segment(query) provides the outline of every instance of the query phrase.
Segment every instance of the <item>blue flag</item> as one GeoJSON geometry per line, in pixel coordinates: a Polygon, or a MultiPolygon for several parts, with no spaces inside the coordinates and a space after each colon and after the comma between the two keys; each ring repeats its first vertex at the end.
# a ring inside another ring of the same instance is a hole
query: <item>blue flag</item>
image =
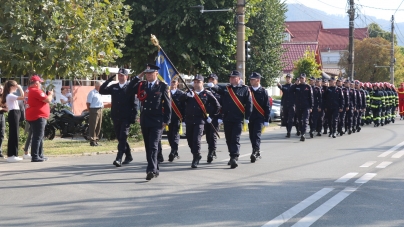
{"type": "Polygon", "coordinates": [[[176,76],[176,73],[173,66],[172,66],[168,60],[167,56],[160,50],[157,57],[156,64],[161,69],[158,71],[159,75],[160,76],[158,76],[160,80],[165,82],[168,84],[170,84],[172,79],[176,76]]]}

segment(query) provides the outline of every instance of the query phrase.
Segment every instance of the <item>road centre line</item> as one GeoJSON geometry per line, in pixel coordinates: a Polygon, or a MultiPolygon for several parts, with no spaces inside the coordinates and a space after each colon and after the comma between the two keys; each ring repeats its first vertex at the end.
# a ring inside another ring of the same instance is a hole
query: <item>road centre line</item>
{"type": "Polygon", "coordinates": [[[391,164],[392,164],[392,162],[388,162],[386,161],[381,163],[377,166],[375,167],[377,168],[385,168],[391,164]]]}
{"type": "Polygon", "coordinates": [[[364,164],[359,167],[363,168],[366,168],[371,166],[377,162],[375,161],[369,161],[364,164]]]}
{"type": "Polygon", "coordinates": [[[367,182],[377,175],[376,173],[367,173],[362,176],[362,177],[355,181],[355,183],[362,184],[366,183],[367,182]]]}
{"type": "Polygon", "coordinates": [[[350,172],[352,173],[349,173],[336,180],[335,183],[344,183],[346,182],[357,175],[359,173],[355,172],[350,172]]]}
{"type": "Polygon", "coordinates": [[[319,219],[325,214],[342,201],[357,189],[358,188],[348,187],[342,191],[337,194],[324,203],[293,225],[292,227],[307,227],[311,225],[319,219]]]}
{"type": "Polygon", "coordinates": [[[402,157],[404,154],[404,149],[402,149],[402,150],[394,154],[392,157],[393,158],[397,159],[402,157]]]}
{"type": "Polygon", "coordinates": [[[283,224],[296,215],[326,195],[330,192],[334,190],[334,188],[324,188],[307,198],[288,210],[283,213],[265,224],[261,227],[275,227],[279,226],[283,224]]]}
{"type": "Polygon", "coordinates": [[[391,148],[385,152],[379,155],[378,157],[386,157],[401,147],[404,146],[404,141],[398,144],[392,148],[391,148]]]}

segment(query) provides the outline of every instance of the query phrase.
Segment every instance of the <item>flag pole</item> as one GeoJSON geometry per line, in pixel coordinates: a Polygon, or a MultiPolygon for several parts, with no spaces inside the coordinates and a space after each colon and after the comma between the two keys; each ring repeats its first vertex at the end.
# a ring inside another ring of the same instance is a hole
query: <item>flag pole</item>
{"type": "MultiPolygon", "coordinates": [[[[188,86],[184,80],[181,76],[179,72],[171,61],[168,57],[164,50],[163,49],[159,44],[159,42],[155,35],[151,34],[151,41],[157,48],[158,46],[159,52],[160,50],[171,65],[173,68],[175,72],[184,84],[187,90],[190,91],[192,90],[188,87],[188,86]]],[[[217,136],[220,140],[220,136],[218,132],[212,123],[209,123],[217,136]]],[[[207,115],[206,117],[208,117],[207,115]]]]}

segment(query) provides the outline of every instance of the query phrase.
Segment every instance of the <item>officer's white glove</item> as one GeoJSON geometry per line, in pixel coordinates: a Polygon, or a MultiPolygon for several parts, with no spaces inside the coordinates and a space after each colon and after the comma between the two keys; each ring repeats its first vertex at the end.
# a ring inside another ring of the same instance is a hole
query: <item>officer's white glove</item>
{"type": "Polygon", "coordinates": [[[223,124],[223,123],[222,119],[218,119],[218,124],[223,124]]]}
{"type": "Polygon", "coordinates": [[[209,117],[205,120],[209,123],[213,122],[211,121],[213,120],[209,117]]]}
{"type": "Polygon", "coordinates": [[[211,82],[210,82],[206,84],[208,85],[206,86],[210,87],[214,87],[214,84],[211,82]]]}
{"type": "Polygon", "coordinates": [[[187,126],[186,125],[186,123],[184,122],[182,122],[183,127],[187,126]]]}
{"type": "Polygon", "coordinates": [[[264,126],[267,127],[269,126],[269,123],[268,122],[264,122],[264,126]]]}
{"type": "Polygon", "coordinates": [[[245,123],[247,123],[248,125],[249,121],[250,120],[245,119],[245,123]]]}
{"type": "Polygon", "coordinates": [[[188,97],[194,97],[194,93],[191,91],[190,90],[187,94],[188,97]]]}

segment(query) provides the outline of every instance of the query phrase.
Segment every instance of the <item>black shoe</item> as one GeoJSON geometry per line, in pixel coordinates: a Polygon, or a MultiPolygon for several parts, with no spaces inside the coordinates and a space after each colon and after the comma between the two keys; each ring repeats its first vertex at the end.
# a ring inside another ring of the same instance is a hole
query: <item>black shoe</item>
{"type": "Polygon", "coordinates": [[[308,134],[310,134],[310,138],[313,138],[314,136],[315,135],[311,132],[308,134]]]}
{"type": "Polygon", "coordinates": [[[318,131],[316,135],[318,136],[322,136],[323,135],[319,132],[318,131]]]}
{"type": "Polygon", "coordinates": [[[216,152],[213,150],[212,150],[208,152],[207,161],[209,163],[211,163],[212,162],[215,157],[216,159],[216,152]]]}
{"type": "Polygon", "coordinates": [[[360,132],[361,131],[361,127],[358,127],[357,130],[357,132],[360,132]]]}
{"type": "Polygon", "coordinates": [[[395,119],[393,117],[391,120],[392,123],[395,123],[395,119]]]}
{"type": "Polygon", "coordinates": [[[328,134],[326,129],[323,133],[324,134],[328,134]]]}
{"type": "Polygon", "coordinates": [[[121,163],[124,164],[128,164],[133,161],[133,158],[125,158],[125,160],[121,163]]]}
{"type": "Polygon", "coordinates": [[[191,166],[193,168],[197,168],[198,165],[200,160],[201,160],[202,156],[199,154],[195,155],[194,154],[193,160],[191,166]]]}
{"type": "Polygon", "coordinates": [[[38,159],[32,159],[31,162],[44,162],[45,160],[40,158],[38,159]]]}
{"type": "Polygon", "coordinates": [[[356,131],[356,129],[354,129],[353,128],[352,133],[355,133],[356,131]]]}
{"type": "Polygon", "coordinates": [[[352,132],[350,128],[348,131],[348,135],[350,135],[352,132]]]}
{"type": "Polygon", "coordinates": [[[179,159],[179,158],[177,150],[172,150],[170,154],[169,155],[169,160],[168,158],[169,162],[172,162],[175,158],[179,159]]]}
{"type": "Polygon", "coordinates": [[[332,133],[332,137],[335,138],[336,138],[336,134],[334,133],[332,133]]]}
{"type": "Polygon", "coordinates": [[[121,167],[122,165],[120,160],[116,160],[113,162],[113,166],[114,165],[117,167],[121,167]]]}
{"type": "Polygon", "coordinates": [[[303,135],[305,134],[301,135],[300,141],[304,142],[305,140],[305,135],[303,135]]]}
{"type": "Polygon", "coordinates": [[[327,136],[331,137],[332,133],[328,133],[330,134],[327,136]]]}
{"type": "Polygon", "coordinates": [[[250,157],[250,159],[251,163],[255,163],[255,161],[259,158],[261,158],[260,153],[260,151],[258,150],[253,149],[253,151],[250,157]]]}
{"type": "Polygon", "coordinates": [[[383,122],[379,125],[384,126],[384,123],[383,122]]]}
{"type": "Polygon", "coordinates": [[[299,130],[296,134],[296,136],[300,136],[301,134],[299,130]]]}
{"type": "Polygon", "coordinates": [[[148,181],[152,179],[153,178],[157,178],[158,176],[159,175],[152,172],[148,172],[146,177],[146,181],[147,179],[148,181]]]}
{"type": "Polygon", "coordinates": [[[291,137],[290,133],[286,133],[288,134],[284,137],[289,138],[291,137]]]}
{"type": "Polygon", "coordinates": [[[230,167],[233,169],[237,167],[238,167],[237,161],[236,158],[231,158],[229,162],[230,163],[230,167]]]}
{"type": "MultiPolygon", "coordinates": [[[[162,155],[160,155],[157,158],[158,163],[163,163],[164,162],[164,157],[162,155]]],[[[161,153],[160,153],[161,154],[161,153]]]]}
{"type": "Polygon", "coordinates": [[[340,136],[343,136],[345,134],[341,131],[338,132],[340,136]]]}
{"type": "MultiPolygon", "coordinates": [[[[231,157],[227,164],[230,165],[231,165],[231,157]]],[[[238,161],[238,157],[234,158],[237,160],[235,161],[238,161]]]]}
{"type": "Polygon", "coordinates": [[[90,142],[90,146],[100,146],[95,142],[90,142]]]}

